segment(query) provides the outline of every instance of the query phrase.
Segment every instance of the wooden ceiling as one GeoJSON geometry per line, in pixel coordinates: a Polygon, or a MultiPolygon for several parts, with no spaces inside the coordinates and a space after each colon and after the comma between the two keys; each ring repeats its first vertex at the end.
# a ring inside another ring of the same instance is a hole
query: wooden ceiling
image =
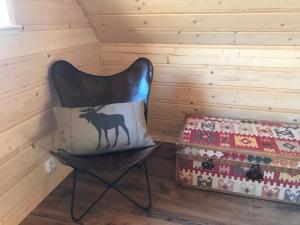
{"type": "Polygon", "coordinates": [[[201,44],[244,45],[299,45],[300,41],[300,4],[299,0],[226,0],[117,0],[78,0],[81,6],[101,42],[149,43],[201,44]]]}

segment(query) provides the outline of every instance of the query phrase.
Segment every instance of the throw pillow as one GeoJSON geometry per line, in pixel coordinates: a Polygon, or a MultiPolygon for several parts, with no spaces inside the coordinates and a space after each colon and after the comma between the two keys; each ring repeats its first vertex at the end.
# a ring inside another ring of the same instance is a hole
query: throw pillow
{"type": "Polygon", "coordinates": [[[144,105],[143,101],[136,101],[138,102],[120,103],[94,107],[82,108],[73,108],[55,107],[54,111],[57,123],[59,135],[62,145],[59,146],[70,153],[79,155],[98,154],[116,151],[133,149],[141,147],[151,146],[155,144],[147,131],[147,129],[144,114],[144,105]]]}

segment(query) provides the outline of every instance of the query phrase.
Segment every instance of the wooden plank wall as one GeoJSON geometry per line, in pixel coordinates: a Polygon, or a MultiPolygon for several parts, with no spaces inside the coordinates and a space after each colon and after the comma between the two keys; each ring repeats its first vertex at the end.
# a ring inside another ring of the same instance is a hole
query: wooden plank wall
{"type": "Polygon", "coordinates": [[[7,225],[18,224],[54,187],[70,172],[68,168],[61,166],[53,173],[45,173],[44,163],[49,157],[49,150],[53,149],[53,132],[55,128],[54,116],[51,109],[58,102],[48,79],[48,67],[54,61],[60,59],[66,59],[84,71],[95,73],[99,72],[99,57],[98,41],[82,12],[79,6],[75,0],[13,0],[12,2],[17,24],[25,25],[23,30],[0,30],[0,144],[1,148],[0,153],[0,225],[7,225]]]}
{"type": "Polygon", "coordinates": [[[125,0],[121,1],[117,0],[80,0],[91,24],[94,27],[101,42],[154,43],[162,43],[169,44],[173,43],[211,45],[219,44],[224,45],[230,45],[234,44],[243,45],[299,45],[300,41],[300,25],[298,22],[300,19],[300,0],[294,0],[210,0],[125,0]]]}
{"type": "Polygon", "coordinates": [[[273,120],[278,120],[290,122],[300,122],[300,105],[298,101],[300,94],[300,47],[289,47],[235,46],[215,46],[193,45],[139,44],[103,43],[101,47],[102,67],[102,73],[111,74],[121,70],[128,66],[132,61],[139,57],[148,57],[154,64],[154,80],[151,91],[150,102],[149,128],[158,140],[175,141],[171,138],[178,134],[185,113],[198,113],[216,116],[273,120]]]}
{"type": "Polygon", "coordinates": [[[300,80],[300,53],[299,49],[300,39],[300,0],[209,0],[126,0],[122,1],[112,0],[80,0],[82,6],[101,43],[101,54],[102,73],[114,73],[127,66],[138,57],[148,57],[153,61],[155,74],[151,97],[149,128],[160,140],[174,140],[180,128],[184,114],[193,112],[213,115],[246,118],[280,120],[292,122],[300,122],[299,86],[300,80]]]}

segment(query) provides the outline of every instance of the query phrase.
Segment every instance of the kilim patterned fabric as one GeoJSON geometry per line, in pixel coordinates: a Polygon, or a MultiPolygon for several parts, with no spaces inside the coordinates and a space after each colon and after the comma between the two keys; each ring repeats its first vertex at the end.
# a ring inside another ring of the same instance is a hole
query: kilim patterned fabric
{"type": "Polygon", "coordinates": [[[291,124],[275,122],[263,121],[243,120],[211,117],[203,116],[191,115],[186,117],[185,124],[181,132],[179,139],[179,144],[195,145],[198,147],[231,151],[235,150],[245,152],[258,152],[262,155],[276,156],[281,157],[289,156],[300,159],[300,124],[291,124]]]}
{"type": "Polygon", "coordinates": [[[213,190],[242,195],[251,196],[267,199],[297,204],[300,204],[300,125],[276,122],[245,120],[212,117],[197,115],[187,115],[181,132],[178,140],[177,163],[177,181],[180,185],[213,190]]]}

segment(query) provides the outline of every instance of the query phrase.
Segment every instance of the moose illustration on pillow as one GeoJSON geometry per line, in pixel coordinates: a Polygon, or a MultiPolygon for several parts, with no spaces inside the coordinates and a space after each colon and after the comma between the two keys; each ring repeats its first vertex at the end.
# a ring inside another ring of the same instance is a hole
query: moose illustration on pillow
{"type": "Polygon", "coordinates": [[[98,133],[98,145],[96,148],[97,151],[100,147],[102,130],[104,131],[107,144],[106,148],[110,148],[110,144],[107,135],[109,130],[114,128],[115,130],[115,141],[112,147],[116,146],[119,135],[119,126],[123,128],[127,135],[128,140],[128,144],[126,145],[130,145],[130,141],[129,132],[125,124],[125,120],[123,115],[121,114],[114,114],[110,115],[102,113],[97,112],[105,106],[106,105],[102,106],[98,106],[94,108],[92,108],[80,109],[81,115],[80,113],[79,118],[83,118],[87,120],[87,122],[92,124],[96,129],[98,133]]]}

